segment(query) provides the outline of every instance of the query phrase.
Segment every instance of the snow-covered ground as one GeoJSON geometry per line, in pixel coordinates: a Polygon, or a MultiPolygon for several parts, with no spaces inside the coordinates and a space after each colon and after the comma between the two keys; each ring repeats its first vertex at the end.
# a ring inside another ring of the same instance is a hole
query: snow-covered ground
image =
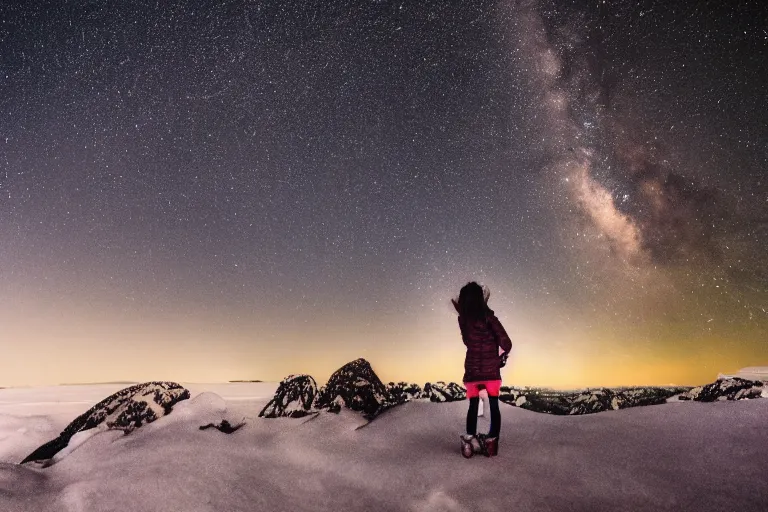
{"type": "MultiPolygon", "coordinates": [[[[234,383],[230,384],[185,384],[193,398],[177,404],[172,413],[127,435],[112,430],[78,438],[83,443],[49,468],[16,463],[43,443],[57,436],[72,419],[127,384],[10,389],[0,390],[0,512],[202,511],[302,511],[337,510],[382,511],[761,511],[768,511],[768,399],[729,402],[665,404],[580,416],[555,416],[532,412],[502,404],[502,437],[499,457],[462,459],[457,438],[464,425],[467,402],[435,403],[416,401],[394,408],[367,425],[358,414],[345,410],[339,415],[326,413],[301,419],[265,419],[256,417],[277,387],[277,383],[234,383]],[[199,426],[223,419],[247,425],[229,435],[199,426]]],[[[480,428],[487,428],[487,418],[479,418],[480,428]]]]}

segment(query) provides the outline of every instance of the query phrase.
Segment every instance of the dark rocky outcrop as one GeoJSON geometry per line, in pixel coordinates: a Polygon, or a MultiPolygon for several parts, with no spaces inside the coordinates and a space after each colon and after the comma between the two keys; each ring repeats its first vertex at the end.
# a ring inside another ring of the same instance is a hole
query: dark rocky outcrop
{"type": "Polygon", "coordinates": [[[171,382],[148,382],[126,388],[106,398],[78,417],[66,427],[57,438],[41,446],[24,459],[22,463],[52,459],[54,455],[67,446],[72,436],[79,432],[97,427],[103,423],[110,429],[118,429],[128,433],[169,413],[175,404],[190,397],[189,391],[181,385],[171,382]]]}
{"type": "Polygon", "coordinates": [[[604,388],[585,391],[569,397],[570,406],[568,414],[572,415],[577,414],[587,414],[619,409],[619,394],[613,392],[609,389],[604,388]]]}
{"type": "Polygon", "coordinates": [[[387,385],[387,390],[391,401],[400,404],[413,400],[421,398],[423,393],[422,387],[415,383],[401,382],[395,383],[390,381],[387,385]]]}
{"type": "Polygon", "coordinates": [[[763,381],[755,381],[739,378],[725,378],[712,383],[694,388],[687,392],[680,395],[680,400],[691,400],[704,402],[708,402],[728,400],[753,399],[768,395],[768,389],[763,381]]]}
{"type": "Polygon", "coordinates": [[[542,389],[515,389],[504,386],[501,391],[500,400],[511,405],[534,411],[558,415],[581,415],[640,406],[660,404],[665,402],[668,398],[688,388],[665,388],[651,387],[611,389],[605,388],[575,392],[564,392],[542,389]]]}
{"type": "Polygon", "coordinates": [[[667,399],[673,396],[688,390],[690,388],[676,387],[642,387],[640,388],[631,388],[619,390],[617,394],[618,398],[617,403],[619,409],[641,406],[656,405],[666,403],[667,399]]]}
{"type": "Polygon", "coordinates": [[[317,412],[313,409],[313,405],[318,395],[318,389],[314,378],[308,375],[302,374],[297,375],[290,375],[281,381],[273,397],[259,414],[259,417],[273,418],[282,417],[288,417],[299,418],[317,412]]]}
{"type": "MultiPolygon", "coordinates": [[[[274,397],[261,413],[261,417],[299,417],[322,410],[337,413],[343,408],[360,411],[369,421],[390,408],[415,399],[427,399],[433,402],[452,402],[466,399],[466,388],[455,382],[427,382],[423,388],[413,383],[403,382],[383,384],[366,360],[359,359],[345,365],[333,374],[326,385],[317,390],[315,401],[310,400],[315,388],[314,380],[308,375],[290,376],[283,381],[274,397]],[[290,403],[299,404],[291,408],[290,403]]],[[[559,415],[578,415],[665,403],[672,396],[681,394],[681,399],[703,400],[752,398],[768,395],[763,383],[736,378],[692,390],[688,387],[644,387],[609,389],[601,388],[578,391],[559,391],[541,388],[516,388],[502,385],[500,400],[511,405],[537,412],[559,415]]]]}
{"type": "Polygon", "coordinates": [[[232,425],[226,420],[222,420],[220,424],[209,423],[209,424],[199,427],[200,430],[206,430],[210,428],[215,428],[223,433],[230,434],[236,431],[246,423],[241,423],[236,425],[232,425]]]}
{"type": "Polygon", "coordinates": [[[565,415],[569,414],[570,408],[570,403],[566,398],[564,393],[560,393],[552,391],[526,388],[520,389],[503,386],[500,391],[499,400],[510,405],[537,412],[541,412],[558,415],[565,415]]]}
{"type": "Polygon", "coordinates": [[[422,398],[426,398],[433,402],[450,402],[464,400],[466,399],[466,389],[453,381],[447,384],[443,381],[438,381],[434,383],[427,382],[424,387],[422,395],[422,398]]]}
{"type": "Polygon", "coordinates": [[[346,364],[332,374],[326,385],[322,387],[314,404],[316,409],[323,409],[333,412],[339,412],[342,406],[352,410],[362,412],[365,418],[372,419],[391,407],[397,404],[391,400],[387,388],[375,373],[369,362],[361,358],[346,364]]]}
{"type": "Polygon", "coordinates": [[[391,407],[423,397],[422,388],[416,384],[404,382],[384,384],[373,370],[369,362],[361,358],[344,365],[331,376],[326,384],[318,389],[315,381],[310,375],[291,375],[281,382],[274,396],[258,416],[267,418],[288,417],[297,418],[323,411],[338,413],[344,408],[362,412],[365,418],[372,419],[391,407]]]}

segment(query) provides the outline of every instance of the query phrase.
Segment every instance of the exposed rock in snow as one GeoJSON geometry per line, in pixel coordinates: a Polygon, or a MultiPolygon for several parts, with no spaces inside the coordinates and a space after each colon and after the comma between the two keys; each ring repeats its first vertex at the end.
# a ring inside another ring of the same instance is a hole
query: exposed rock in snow
{"type": "MultiPolygon", "coordinates": [[[[316,391],[315,382],[309,375],[290,376],[282,382],[275,396],[259,415],[265,417],[299,417],[321,410],[338,413],[343,407],[362,412],[364,417],[370,420],[390,408],[414,399],[428,399],[433,402],[452,402],[466,399],[466,389],[457,383],[440,381],[432,383],[427,382],[422,389],[417,384],[401,382],[384,385],[376,375],[368,362],[363,359],[358,359],[342,367],[333,374],[326,385],[316,391]],[[311,395],[316,397],[312,402],[311,395]]],[[[749,385],[733,384],[745,379],[726,379],[714,384],[694,389],[687,387],[644,387],[611,389],[605,388],[576,391],[560,391],[531,388],[520,389],[507,386],[501,388],[500,400],[508,404],[533,411],[559,415],[577,415],[664,403],[671,397],[678,395],[680,400],[730,400],[768,396],[768,387],[762,383],[749,381],[749,385]]]]}
{"type": "Polygon", "coordinates": [[[169,413],[175,404],[190,397],[189,391],[179,384],[171,382],[148,382],[126,388],[101,401],[69,424],[57,438],[41,446],[25,458],[22,463],[52,459],[56,453],[66,447],[75,434],[99,426],[103,429],[115,429],[128,433],[169,413]]]}
{"type": "MultiPolygon", "coordinates": [[[[344,399],[340,396],[336,396],[328,405],[325,409],[329,412],[333,413],[338,414],[345,405],[344,399]]],[[[321,392],[322,394],[322,389],[321,392]]]]}
{"type": "Polygon", "coordinates": [[[387,390],[390,397],[390,401],[401,404],[411,400],[422,398],[422,388],[418,384],[405,382],[399,382],[397,383],[391,382],[387,384],[387,390]]]}
{"type": "Polygon", "coordinates": [[[570,414],[570,404],[562,394],[554,392],[548,393],[541,390],[514,390],[510,389],[509,391],[502,390],[499,399],[502,402],[536,412],[540,412],[559,415],[566,415],[570,414]]]}
{"type": "Polygon", "coordinates": [[[289,417],[298,418],[316,412],[313,408],[313,404],[318,395],[318,391],[316,383],[313,377],[303,374],[291,375],[282,380],[272,399],[268,403],[259,414],[259,417],[275,418],[280,417],[289,417]]]}
{"type": "Polygon", "coordinates": [[[200,430],[206,430],[210,428],[215,428],[223,433],[230,434],[236,431],[244,425],[244,422],[236,425],[232,425],[226,420],[221,420],[223,421],[219,424],[210,423],[199,427],[200,430]]]}
{"type": "Polygon", "coordinates": [[[578,394],[570,400],[569,415],[580,414],[587,414],[605,411],[614,409],[614,398],[618,398],[608,389],[598,389],[583,392],[578,394]]]}
{"type": "Polygon", "coordinates": [[[348,363],[332,374],[327,383],[321,390],[314,404],[317,409],[327,409],[332,412],[339,412],[341,405],[355,411],[360,411],[368,419],[372,419],[387,409],[397,404],[391,401],[389,393],[386,387],[375,373],[368,362],[362,358],[348,363]]]}
{"type": "Polygon", "coordinates": [[[422,390],[419,385],[406,382],[390,383],[385,386],[375,373],[368,362],[362,358],[345,365],[334,373],[326,384],[318,389],[313,378],[308,375],[289,376],[281,382],[273,398],[258,416],[271,418],[278,417],[300,417],[323,410],[337,414],[343,407],[362,412],[367,419],[372,419],[388,408],[422,397],[422,390]]]}
{"type": "Polygon", "coordinates": [[[427,382],[424,387],[422,395],[423,398],[427,398],[432,402],[452,402],[466,399],[466,389],[453,381],[447,384],[443,381],[439,381],[434,383],[427,382]]]}
{"type": "Polygon", "coordinates": [[[691,389],[690,391],[681,395],[679,400],[692,400],[706,402],[710,402],[718,400],[734,400],[760,398],[765,396],[766,387],[763,381],[755,381],[738,378],[725,378],[712,383],[691,389]]]}
{"type": "Polygon", "coordinates": [[[614,389],[603,388],[578,392],[565,392],[537,389],[526,389],[522,390],[504,387],[500,396],[500,400],[506,403],[537,412],[541,412],[559,415],[573,415],[588,414],[611,410],[624,409],[624,408],[664,403],[666,399],[684,390],[683,388],[640,388],[614,389]]]}

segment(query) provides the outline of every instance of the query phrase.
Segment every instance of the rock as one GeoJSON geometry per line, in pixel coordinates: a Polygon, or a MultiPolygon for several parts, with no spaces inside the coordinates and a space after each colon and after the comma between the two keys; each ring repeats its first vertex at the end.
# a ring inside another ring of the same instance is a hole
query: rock
{"type": "Polygon", "coordinates": [[[401,404],[412,400],[421,398],[423,393],[422,389],[418,384],[405,382],[399,382],[397,383],[391,382],[387,384],[387,391],[389,395],[389,400],[394,403],[401,404]]]}
{"type": "Polygon", "coordinates": [[[666,402],[667,398],[683,391],[688,388],[630,388],[612,389],[604,388],[574,392],[565,392],[542,389],[524,389],[520,390],[508,388],[500,393],[500,400],[506,403],[537,412],[559,415],[572,415],[589,414],[632,407],[658,404],[666,402]]]}
{"type": "Polygon", "coordinates": [[[391,401],[389,393],[386,387],[374,372],[367,360],[361,358],[346,364],[332,374],[327,383],[318,395],[315,405],[316,409],[326,409],[332,412],[338,412],[342,406],[352,410],[362,412],[366,419],[373,419],[387,409],[397,404],[391,401]]]}
{"type": "Polygon", "coordinates": [[[175,404],[190,397],[189,391],[181,385],[171,382],[148,382],[123,389],[103,400],[71,422],[57,438],[41,446],[25,458],[21,463],[33,461],[42,461],[52,459],[55,454],[68,445],[71,438],[77,433],[105,424],[108,429],[122,430],[126,434],[171,412],[175,404]]]}
{"type": "Polygon", "coordinates": [[[345,407],[345,403],[344,399],[340,396],[336,396],[328,405],[325,409],[329,412],[336,414],[340,413],[341,409],[345,407]]]}
{"type": "Polygon", "coordinates": [[[523,390],[514,401],[510,401],[506,396],[500,396],[500,401],[517,405],[524,409],[536,412],[558,415],[566,415],[570,414],[571,408],[571,404],[564,396],[556,394],[546,393],[536,390],[523,390]]]}
{"type": "Polygon", "coordinates": [[[633,388],[623,389],[619,391],[614,399],[617,406],[613,409],[621,409],[640,406],[655,405],[666,403],[667,399],[679,393],[686,391],[689,388],[670,388],[650,387],[646,388],[643,387],[639,388],[633,388]]]}
{"type": "Polygon", "coordinates": [[[206,430],[210,428],[215,428],[223,433],[230,434],[242,427],[245,423],[241,423],[233,426],[226,420],[222,420],[220,424],[209,423],[209,424],[199,427],[200,430],[206,430]]]}
{"type": "Polygon", "coordinates": [[[595,413],[613,409],[614,404],[613,399],[615,396],[609,389],[597,389],[579,393],[569,399],[570,405],[569,415],[595,413]]]}
{"type": "Polygon", "coordinates": [[[678,400],[683,401],[687,401],[692,400],[694,396],[698,396],[698,395],[701,391],[703,387],[704,386],[697,386],[699,387],[695,387],[688,391],[680,394],[678,398],[678,400]]]}
{"type": "Polygon", "coordinates": [[[760,398],[764,395],[766,387],[762,381],[755,381],[739,378],[725,378],[712,383],[691,389],[689,392],[679,395],[681,400],[691,400],[705,402],[711,402],[721,400],[735,400],[760,398]]]}
{"type": "Polygon", "coordinates": [[[424,387],[422,394],[422,398],[427,398],[432,402],[450,402],[464,400],[466,399],[466,389],[455,382],[451,382],[447,384],[443,381],[439,381],[434,383],[427,382],[424,387]]]}
{"type": "Polygon", "coordinates": [[[259,417],[273,418],[282,417],[286,417],[299,418],[316,412],[313,408],[313,404],[318,396],[318,391],[316,383],[313,377],[303,374],[291,375],[281,381],[273,397],[259,414],[259,417]]]}
{"type": "Polygon", "coordinates": [[[519,390],[512,388],[508,386],[502,386],[500,390],[499,400],[503,402],[515,405],[515,403],[519,398],[523,399],[521,403],[525,401],[525,397],[523,393],[519,390]]]}

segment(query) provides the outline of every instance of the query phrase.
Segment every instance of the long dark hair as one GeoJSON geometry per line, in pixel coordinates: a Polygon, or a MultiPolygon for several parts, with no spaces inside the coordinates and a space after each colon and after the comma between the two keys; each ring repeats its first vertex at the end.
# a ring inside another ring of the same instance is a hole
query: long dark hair
{"type": "Polygon", "coordinates": [[[487,287],[483,287],[474,281],[468,283],[461,288],[458,299],[452,299],[452,302],[459,315],[469,320],[481,320],[494,313],[488,306],[487,303],[490,296],[490,292],[487,287]]]}

